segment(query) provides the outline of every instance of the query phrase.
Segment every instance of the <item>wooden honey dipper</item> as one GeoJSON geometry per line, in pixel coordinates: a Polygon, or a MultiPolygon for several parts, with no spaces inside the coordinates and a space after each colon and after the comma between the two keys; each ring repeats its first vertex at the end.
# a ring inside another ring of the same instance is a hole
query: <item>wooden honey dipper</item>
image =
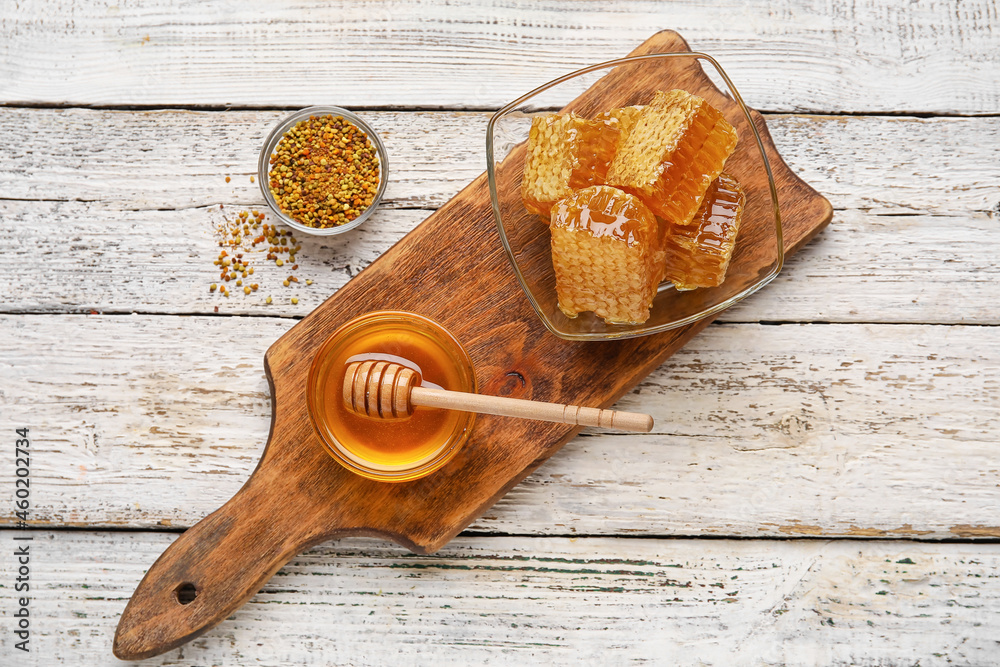
{"type": "Polygon", "coordinates": [[[385,419],[401,419],[411,415],[415,406],[440,408],[585,426],[594,426],[640,432],[651,432],[653,424],[652,417],[645,414],[559,404],[422,387],[420,373],[400,364],[384,361],[361,361],[348,364],[343,387],[343,398],[349,409],[363,416],[385,419]]]}

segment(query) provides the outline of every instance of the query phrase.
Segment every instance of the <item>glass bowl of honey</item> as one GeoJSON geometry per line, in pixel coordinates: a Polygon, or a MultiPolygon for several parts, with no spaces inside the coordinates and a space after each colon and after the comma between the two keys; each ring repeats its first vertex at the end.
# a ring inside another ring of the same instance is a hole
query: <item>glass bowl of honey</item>
{"type": "Polygon", "coordinates": [[[425,476],[441,468],[456,454],[469,435],[475,420],[475,413],[416,406],[406,419],[380,419],[357,414],[344,403],[343,388],[348,364],[360,361],[385,361],[400,364],[421,374],[422,386],[472,393],[477,391],[475,372],[471,360],[459,341],[439,324],[418,314],[399,311],[375,311],[355,318],[337,329],[320,347],[311,365],[307,388],[307,400],[310,417],[323,445],[330,455],[349,470],[370,479],[387,482],[405,482],[425,476]]]}
{"type": "Polygon", "coordinates": [[[726,72],[710,55],[682,52],[629,57],[586,67],[545,84],[509,103],[492,117],[487,128],[487,173],[492,206],[500,239],[523,290],[544,325],[556,336],[570,340],[604,340],[648,335],[690,324],[731,306],[770,282],[781,270],[784,254],[777,191],[758,125],[763,126],[762,118],[748,109],[726,72]]]}
{"type": "Polygon", "coordinates": [[[388,163],[385,145],[370,124],[352,112],[336,106],[311,106],[292,113],[276,125],[265,139],[258,157],[258,179],[262,195],[277,218],[297,231],[322,236],[340,234],[354,229],[371,217],[383,197],[387,182],[388,163]]]}

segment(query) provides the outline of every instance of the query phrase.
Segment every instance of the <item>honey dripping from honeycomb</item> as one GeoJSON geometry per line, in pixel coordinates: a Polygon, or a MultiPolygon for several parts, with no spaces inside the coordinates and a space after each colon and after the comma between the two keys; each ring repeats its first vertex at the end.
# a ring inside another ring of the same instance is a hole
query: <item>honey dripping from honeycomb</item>
{"type": "Polygon", "coordinates": [[[689,225],[667,225],[665,241],[666,265],[665,277],[672,282],[678,290],[689,290],[701,287],[713,287],[722,284],[733,252],[745,202],[745,194],[739,183],[730,175],[723,173],[710,187],[700,207],[689,225]]]}
{"type": "Polygon", "coordinates": [[[575,114],[552,114],[534,117],[530,131],[524,171],[521,187],[522,200],[528,211],[547,218],[554,203],[579,189],[603,183],[620,141],[639,117],[641,107],[626,107],[601,113],[594,120],[587,120],[575,114]]]}
{"type": "Polygon", "coordinates": [[[622,138],[627,136],[642,111],[640,106],[613,109],[602,113],[581,125],[578,137],[578,146],[575,153],[574,167],[570,174],[569,186],[574,190],[594,185],[601,185],[605,184],[609,167],[615,156],[622,138]]]}
{"type": "Polygon", "coordinates": [[[630,132],[620,143],[606,177],[606,183],[641,197],[656,215],[676,225],[690,224],[710,185],[722,171],[724,164],[735,148],[737,137],[735,129],[723,118],[721,113],[701,98],[679,89],[666,92],[657,92],[652,102],[643,108],[630,132]]]}
{"type": "Polygon", "coordinates": [[[550,225],[552,257],[556,281],[559,309],[571,319],[583,311],[592,311],[607,322],[615,324],[640,323],[648,319],[650,306],[663,273],[664,259],[657,222],[651,211],[637,198],[618,189],[606,186],[593,186],[575,192],[552,207],[550,225]]]}

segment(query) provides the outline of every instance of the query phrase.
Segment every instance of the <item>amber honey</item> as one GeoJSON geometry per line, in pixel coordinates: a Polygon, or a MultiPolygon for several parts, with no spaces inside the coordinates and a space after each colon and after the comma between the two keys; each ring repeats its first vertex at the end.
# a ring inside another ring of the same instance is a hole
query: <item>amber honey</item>
{"type": "Polygon", "coordinates": [[[532,118],[520,191],[525,210],[548,218],[558,309],[569,319],[589,310],[609,324],[640,324],[648,320],[661,278],[667,277],[679,291],[720,285],[724,279],[735,242],[745,197],[736,180],[721,172],[738,142],[737,132],[720,111],[703,99],[680,89],[657,91],[648,105],[610,109],[589,120],[573,114],[548,114],[532,118]]]}
{"type": "Polygon", "coordinates": [[[431,320],[415,314],[396,311],[379,311],[353,320],[336,331],[320,348],[310,370],[308,402],[313,423],[329,453],[347,468],[366,477],[383,481],[405,481],[421,477],[441,467],[455,454],[471,429],[475,414],[416,406],[412,415],[404,419],[376,419],[356,414],[344,404],[342,390],[347,365],[355,361],[370,360],[392,361],[418,371],[423,378],[422,385],[466,392],[476,392],[474,371],[470,360],[458,341],[446,330],[431,320]]]}
{"type": "Polygon", "coordinates": [[[575,190],[594,185],[602,185],[606,183],[608,170],[623,138],[627,138],[642,111],[641,107],[632,106],[623,108],[615,108],[597,115],[593,121],[589,121],[579,132],[578,145],[578,158],[570,175],[570,187],[575,190]]]}
{"type": "Polygon", "coordinates": [[[650,306],[663,273],[663,254],[659,238],[659,227],[653,214],[637,197],[608,186],[592,186],[578,191],[554,205],[550,227],[552,255],[559,309],[570,318],[584,311],[592,311],[609,323],[632,323],[648,319],[650,306]]]}
{"type": "Polygon", "coordinates": [[[657,216],[675,225],[688,225],[699,208],[710,185],[720,174],[726,161],[733,152],[737,142],[737,133],[718,110],[699,97],[675,88],[668,92],[657,91],[652,102],[644,108],[616,154],[607,172],[607,183],[639,196],[657,216]]]}
{"type": "Polygon", "coordinates": [[[691,225],[681,226],[667,225],[665,238],[666,266],[666,277],[681,291],[721,285],[724,280],[731,257],[733,253],[746,199],[745,193],[737,180],[723,172],[711,186],[691,225]]]}

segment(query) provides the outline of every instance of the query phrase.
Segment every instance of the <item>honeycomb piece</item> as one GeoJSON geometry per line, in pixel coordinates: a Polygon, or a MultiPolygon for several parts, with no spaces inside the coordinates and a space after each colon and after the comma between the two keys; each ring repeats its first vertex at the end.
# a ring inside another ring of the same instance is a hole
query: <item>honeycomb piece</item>
{"type": "Polygon", "coordinates": [[[736,131],[722,116],[720,112],[699,97],[677,89],[666,92],[657,92],[652,102],[643,109],[627,137],[621,143],[607,174],[606,183],[639,196],[656,215],[676,225],[690,224],[710,185],[720,174],[737,141],[736,131]]]}
{"type": "Polygon", "coordinates": [[[712,184],[690,225],[668,225],[664,245],[666,255],[665,276],[680,290],[718,286],[723,282],[735,244],[745,202],[745,195],[739,183],[730,175],[723,173],[712,184]]]}
{"type": "MultiPolygon", "coordinates": [[[[644,107],[642,106],[630,106],[628,107],[615,108],[601,113],[595,116],[594,120],[608,124],[612,129],[620,135],[615,138],[619,141],[627,137],[632,128],[634,127],[644,107]]],[[[613,154],[609,156],[609,162],[614,158],[613,154]]]]}
{"type": "Polygon", "coordinates": [[[550,225],[552,254],[559,309],[571,319],[583,311],[592,311],[610,324],[641,323],[649,317],[650,306],[663,273],[664,260],[657,220],[641,200],[618,189],[605,186],[592,186],[576,192],[553,206],[550,225]]]}
{"type": "Polygon", "coordinates": [[[521,188],[522,201],[529,212],[548,217],[553,204],[572,193],[570,180],[574,165],[578,163],[577,153],[580,128],[588,122],[574,114],[550,114],[533,118],[530,129],[521,188]]]}
{"type": "Polygon", "coordinates": [[[575,190],[594,185],[605,184],[608,170],[623,137],[627,137],[639,116],[643,107],[631,106],[603,112],[587,123],[581,124],[577,157],[571,172],[570,187],[575,190]]]}
{"type": "Polygon", "coordinates": [[[574,114],[553,114],[534,117],[530,131],[521,190],[523,203],[529,212],[548,217],[553,204],[576,190],[603,183],[622,136],[633,126],[639,115],[641,107],[625,107],[604,112],[591,121],[574,114]]]}

